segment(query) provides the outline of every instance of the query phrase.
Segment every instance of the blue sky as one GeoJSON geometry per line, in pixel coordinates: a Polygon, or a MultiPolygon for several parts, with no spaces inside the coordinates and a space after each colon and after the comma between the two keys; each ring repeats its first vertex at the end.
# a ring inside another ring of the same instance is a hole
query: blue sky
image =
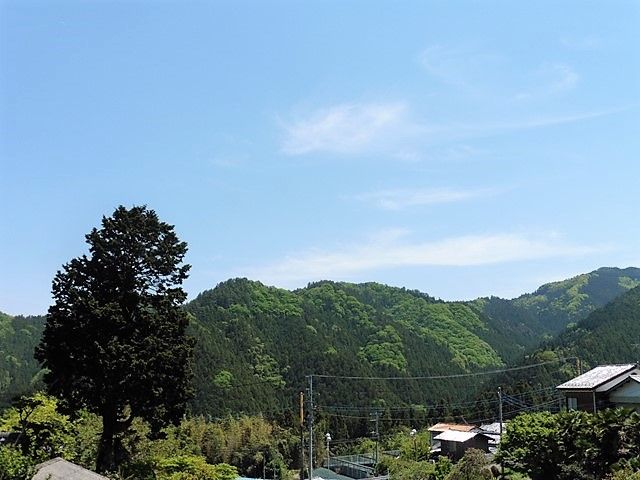
{"type": "Polygon", "coordinates": [[[85,252],[84,235],[118,205],[148,204],[188,242],[192,275],[185,285],[191,297],[230,277],[244,276],[291,289],[319,279],[380,282],[419,289],[448,300],[492,294],[509,297],[534,289],[540,284],[604,266],[639,266],[640,140],[640,3],[633,1],[399,1],[123,1],[44,2],[0,1],[0,187],[3,199],[0,215],[0,310],[15,314],[44,313],[50,302],[50,280],[63,263],[85,252]]]}

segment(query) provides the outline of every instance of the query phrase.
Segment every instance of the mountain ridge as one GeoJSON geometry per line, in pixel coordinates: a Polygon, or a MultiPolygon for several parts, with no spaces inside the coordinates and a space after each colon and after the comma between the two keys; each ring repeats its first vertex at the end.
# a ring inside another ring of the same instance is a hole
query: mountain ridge
{"type": "MultiPolygon", "coordinates": [[[[311,374],[376,376],[462,373],[495,368],[516,363],[524,354],[556,336],[567,325],[578,322],[605,303],[640,283],[640,269],[605,267],[570,279],[543,285],[534,291],[509,300],[496,297],[485,297],[470,301],[443,301],[420,291],[370,282],[357,284],[348,282],[320,281],[292,291],[245,279],[230,279],[202,292],[184,307],[191,315],[190,333],[198,339],[194,363],[196,396],[191,407],[198,413],[212,414],[282,410],[305,385],[305,374],[311,374]]],[[[13,317],[2,313],[0,318],[0,396],[0,403],[38,386],[38,366],[31,357],[46,317],[13,317]]],[[[402,394],[385,387],[377,390],[363,385],[359,394],[385,402],[424,402],[425,395],[421,387],[410,386],[402,394]]],[[[460,396],[461,385],[443,382],[427,393],[430,399],[445,399],[460,396]]],[[[353,388],[335,385],[330,401],[354,397],[353,388]]]]}

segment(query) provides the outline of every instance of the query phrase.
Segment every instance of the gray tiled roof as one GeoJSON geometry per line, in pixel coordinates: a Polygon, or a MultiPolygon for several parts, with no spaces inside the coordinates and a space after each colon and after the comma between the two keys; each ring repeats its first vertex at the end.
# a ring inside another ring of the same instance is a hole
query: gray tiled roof
{"type": "Polygon", "coordinates": [[[91,471],[58,457],[43,463],[37,466],[37,473],[31,480],[108,480],[108,478],[91,471]]]}
{"type": "Polygon", "coordinates": [[[557,387],[559,389],[590,389],[595,388],[621,375],[634,369],[637,365],[633,364],[619,364],[617,365],[603,365],[596,367],[591,370],[562,384],[557,387]]]}

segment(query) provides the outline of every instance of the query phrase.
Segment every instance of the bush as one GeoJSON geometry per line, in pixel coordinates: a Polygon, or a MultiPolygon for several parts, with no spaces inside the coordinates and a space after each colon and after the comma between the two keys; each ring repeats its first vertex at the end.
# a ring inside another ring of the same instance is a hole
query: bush
{"type": "Polygon", "coordinates": [[[183,455],[160,460],[157,465],[156,470],[158,480],[235,480],[238,476],[237,469],[229,465],[225,464],[209,465],[203,457],[183,455]]]}
{"type": "Polygon", "coordinates": [[[463,457],[453,468],[451,472],[446,478],[446,480],[484,480],[494,478],[489,468],[489,463],[483,451],[476,449],[468,449],[463,457]]]}
{"type": "Polygon", "coordinates": [[[0,447],[0,480],[30,480],[34,472],[34,463],[30,458],[26,456],[19,450],[9,446],[4,447],[0,447]]]}

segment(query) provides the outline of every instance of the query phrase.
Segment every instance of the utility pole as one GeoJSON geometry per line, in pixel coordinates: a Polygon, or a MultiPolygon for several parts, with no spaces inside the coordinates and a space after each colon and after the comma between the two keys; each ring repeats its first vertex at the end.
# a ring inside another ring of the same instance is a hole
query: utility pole
{"type": "Polygon", "coordinates": [[[579,357],[576,358],[577,364],[577,370],[578,376],[582,374],[581,367],[581,361],[579,357]]]}
{"type": "Polygon", "coordinates": [[[313,400],[313,375],[309,375],[309,412],[308,410],[309,425],[309,480],[313,479],[313,425],[314,421],[313,400]]]}
{"type": "Polygon", "coordinates": [[[370,414],[374,416],[374,418],[372,421],[375,422],[375,429],[373,433],[375,437],[376,441],[375,459],[375,463],[377,466],[379,459],[379,420],[380,412],[376,409],[373,414],[370,414]]]}
{"type": "Polygon", "coordinates": [[[300,480],[304,479],[305,462],[304,447],[304,393],[300,391],[299,396],[299,406],[300,428],[300,480]]]}
{"type": "Polygon", "coordinates": [[[330,443],[332,439],[331,434],[327,432],[325,435],[326,445],[327,465],[327,469],[330,469],[330,443]]]}
{"type": "MultiPolygon", "coordinates": [[[[630,345],[635,349],[640,349],[640,343],[634,343],[630,345]]],[[[636,360],[636,366],[640,366],[640,360],[636,360]]]]}
{"type": "MultiPolygon", "coordinates": [[[[502,444],[503,436],[503,420],[502,397],[502,388],[498,386],[499,406],[499,423],[500,441],[502,444]]],[[[503,462],[502,460],[500,465],[501,471],[501,476],[503,479],[504,475],[504,467],[503,462]]]]}

